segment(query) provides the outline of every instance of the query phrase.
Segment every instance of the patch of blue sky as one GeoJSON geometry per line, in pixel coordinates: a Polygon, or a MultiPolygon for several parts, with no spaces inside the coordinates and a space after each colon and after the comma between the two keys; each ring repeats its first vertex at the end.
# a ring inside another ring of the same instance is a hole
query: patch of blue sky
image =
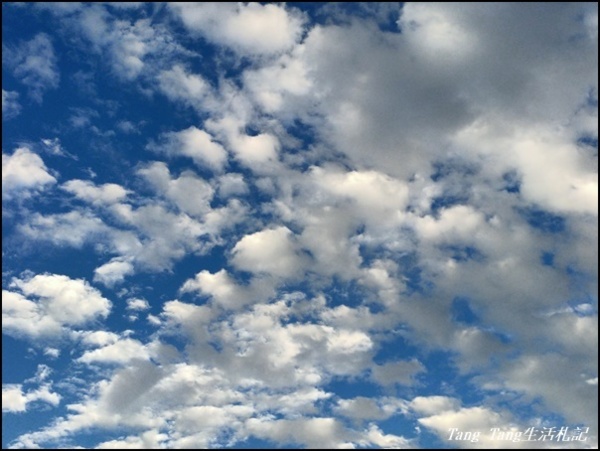
{"type": "Polygon", "coordinates": [[[529,225],[534,228],[546,233],[557,234],[565,231],[567,224],[566,219],[562,216],[536,207],[518,208],[519,212],[529,225]]]}

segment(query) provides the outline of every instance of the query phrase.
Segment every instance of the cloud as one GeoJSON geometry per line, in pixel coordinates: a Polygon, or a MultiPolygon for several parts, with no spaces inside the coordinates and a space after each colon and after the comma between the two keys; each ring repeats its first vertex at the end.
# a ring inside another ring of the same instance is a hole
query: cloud
{"type": "Polygon", "coordinates": [[[100,292],[91,286],[83,279],[72,279],[64,275],[50,274],[39,274],[25,279],[13,278],[8,288],[18,291],[3,290],[3,331],[11,335],[27,337],[34,340],[43,337],[58,337],[66,328],[82,326],[98,319],[107,317],[111,308],[111,302],[102,296],[100,292]]]}
{"type": "Polygon", "coordinates": [[[177,178],[171,178],[169,170],[165,163],[155,162],[138,170],[138,174],[145,178],[153,188],[175,204],[179,210],[192,216],[201,216],[211,210],[210,203],[213,197],[214,191],[211,185],[190,171],[186,171],[177,178]]]}
{"type": "Polygon", "coordinates": [[[99,348],[87,351],[77,360],[83,363],[89,364],[94,363],[110,363],[125,364],[135,359],[145,360],[149,358],[149,354],[145,346],[140,342],[136,340],[128,338],[123,338],[99,348]]]}
{"type": "MultiPolygon", "coordinates": [[[[44,117],[42,145],[53,171],[25,146],[3,157],[3,198],[28,200],[7,203],[3,332],[32,344],[27,358],[47,364],[61,380],[51,386],[44,366],[34,379],[6,385],[9,409],[28,413],[27,396],[44,388],[68,401],[67,409],[48,416],[44,424],[6,433],[5,447],[206,448],[250,446],[264,441],[273,446],[368,448],[523,447],[528,443],[493,438],[490,427],[513,433],[532,427],[590,426],[589,441],[566,446],[594,446],[597,440],[597,5],[587,4],[435,4],[372,5],[194,4],[141,4],[129,9],[103,3],[73,5],[9,5],[4,13],[32,17],[48,21],[58,60],[70,63],[77,91],[61,90],[66,107],[44,117]],[[450,439],[451,428],[480,433],[473,442],[450,439]],[[81,150],[76,158],[59,158],[63,145],[81,150]],[[85,127],[106,146],[86,143],[85,127]],[[42,258],[34,252],[44,242],[42,258]]],[[[40,134],[20,120],[8,123],[6,142],[40,142],[40,134]]],[[[29,45],[9,37],[5,47],[13,56],[29,45]]],[[[547,441],[541,447],[565,445],[547,441]]]]}
{"type": "Polygon", "coordinates": [[[227,162],[227,152],[219,143],[215,142],[213,137],[205,131],[199,129],[194,126],[192,126],[187,129],[177,132],[170,132],[162,135],[162,142],[152,148],[161,151],[172,157],[179,156],[189,157],[201,168],[208,168],[217,172],[222,171],[227,162]]]}
{"type": "Polygon", "coordinates": [[[190,32],[201,35],[213,42],[220,45],[225,45],[241,55],[268,55],[275,54],[288,50],[300,39],[303,29],[303,19],[301,15],[294,11],[286,9],[283,5],[251,3],[241,4],[219,5],[215,3],[199,3],[174,3],[170,5],[171,10],[183,23],[190,32]]]}
{"type": "Polygon", "coordinates": [[[255,418],[248,420],[246,426],[249,432],[258,437],[288,444],[302,445],[310,449],[325,447],[330,449],[343,447],[346,443],[346,436],[348,435],[340,422],[333,418],[303,418],[295,420],[275,420],[255,418]]]}
{"type": "Polygon", "coordinates": [[[122,283],[125,277],[134,273],[134,267],[130,262],[122,258],[116,257],[94,270],[94,282],[100,282],[106,286],[111,287],[118,283],[122,283]]]}
{"type": "Polygon", "coordinates": [[[232,196],[241,196],[249,193],[249,189],[246,183],[242,174],[232,173],[227,173],[220,177],[218,183],[218,194],[222,197],[226,198],[232,196]]]}
{"type": "Polygon", "coordinates": [[[425,367],[420,362],[415,360],[408,361],[388,362],[381,365],[375,365],[372,370],[372,379],[383,386],[387,386],[396,384],[407,385],[411,385],[415,383],[414,379],[417,374],[425,371],[425,367]]]}
{"type": "Polygon", "coordinates": [[[69,157],[73,159],[77,160],[77,157],[67,152],[62,146],[59,138],[55,138],[51,139],[47,138],[45,139],[41,139],[41,142],[45,150],[52,155],[65,157],[69,157]]]}
{"type": "Polygon", "coordinates": [[[28,405],[37,401],[42,401],[53,406],[57,406],[60,402],[61,398],[57,393],[51,391],[49,386],[45,385],[42,386],[36,390],[31,390],[23,393],[22,384],[2,384],[2,411],[10,413],[22,413],[28,411],[28,405]]]}
{"type": "Polygon", "coordinates": [[[188,73],[185,68],[176,63],[171,69],[161,71],[157,78],[160,90],[170,99],[177,102],[182,102],[196,108],[199,108],[199,103],[206,100],[206,98],[210,93],[210,88],[208,83],[200,75],[188,73]]]}
{"type": "Polygon", "coordinates": [[[340,399],[335,409],[340,413],[346,417],[356,420],[380,420],[388,418],[396,413],[397,411],[405,408],[402,402],[394,402],[394,400],[385,399],[379,400],[360,396],[352,399],[340,399]]]}
{"type": "Polygon", "coordinates": [[[181,288],[181,292],[186,292],[197,291],[212,297],[217,303],[227,308],[234,308],[248,303],[256,299],[256,295],[249,289],[239,286],[231,277],[226,270],[223,269],[213,275],[208,271],[204,270],[195,275],[195,279],[188,279],[181,288]]]}
{"type": "Polygon", "coordinates": [[[76,33],[80,40],[78,44],[84,49],[95,52],[103,57],[103,63],[107,65],[116,76],[124,80],[132,81],[145,76],[153,76],[155,72],[166,66],[171,58],[187,52],[173,38],[166,28],[157,24],[152,24],[150,19],[144,18],[133,20],[125,15],[121,17],[114,17],[126,11],[117,11],[115,15],[107,6],[114,8],[112,4],[95,3],[97,4],[81,4],[68,11],[50,7],[49,11],[57,18],[63,26],[76,33]]]}
{"type": "Polygon", "coordinates": [[[2,88],[2,114],[3,120],[7,120],[15,117],[19,114],[21,110],[21,106],[18,100],[19,96],[18,92],[14,91],[6,91],[2,88]]]}
{"type": "Polygon", "coordinates": [[[300,254],[291,231],[285,227],[281,226],[273,229],[268,229],[244,236],[234,247],[232,251],[233,255],[232,262],[237,268],[248,272],[270,274],[279,277],[291,277],[299,274],[306,262],[306,257],[300,254]]]}
{"type": "Polygon", "coordinates": [[[38,103],[41,103],[45,92],[50,89],[56,89],[59,84],[60,76],[57,65],[57,60],[52,42],[49,36],[44,33],[38,33],[29,41],[22,42],[15,48],[7,47],[3,60],[12,70],[14,76],[23,84],[28,87],[28,93],[31,98],[38,103]]]}
{"type": "Polygon", "coordinates": [[[15,150],[12,155],[2,153],[2,182],[3,198],[10,199],[17,196],[24,198],[30,197],[34,191],[42,191],[46,186],[56,183],[56,179],[48,171],[42,159],[36,154],[24,147],[20,147],[15,150]]]}
{"type": "Polygon", "coordinates": [[[62,246],[66,245],[78,248],[89,242],[93,239],[107,233],[110,229],[97,217],[88,211],[84,210],[80,211],[74,210],[67,213],[44,215],[39,213],[35,213],[29,218],[28,222],[21,224],[20,231],[28,238],[34,240],[47,240],[58,246],[62,246]]]}
{"type": "Polygon", "coordinates": [[[112,183],[108,183],[98,186],[93,183],[94,182],[74,179],[66,182],[60,187],[80,199],[93,204],[113,204],[121,201],[125,199],[128,193],[128,191],[119,185],[112,183]]]}
{"type": "Polygon", "coordinates": [[[129,310],[137,311],[141,311],[148,310],[150,307],[149,302],[144,299],[135,298],[131,298],[127,300],[127,307],[125,307],[129,310]]]}

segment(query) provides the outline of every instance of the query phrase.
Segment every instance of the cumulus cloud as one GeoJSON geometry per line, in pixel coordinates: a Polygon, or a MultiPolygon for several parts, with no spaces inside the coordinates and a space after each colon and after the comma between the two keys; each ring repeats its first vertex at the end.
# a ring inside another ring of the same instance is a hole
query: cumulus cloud
{"type": "Polygon", "coordinates": [[[183,23],[190,32],[200,34],[214,43],[227,46],[241,55],[267,55],[279,53],[289,49],[300,39],[302,32],[303,18],[298,13],[288,10],[282,5],[269,4],[265,5],[253,2],[245,4],[240,3],[223,6],[216,3],[196,3],[174,3],[169,6],[173,12],[183,23]]]}
{"type": "Polygon", "coordinates": [[[139,169],[138,173],[146,179],[156,190],[174,203],[181,211],[194,216],[201,216],[211,210],[210,203],[214,193],[212,186],[202,179],[198,177],[192,172],[184,172],[177,178],[171,178],[169,170],[165,163],[155,162],[146,167],[139,169]]]}
{"type": "Polygon", "coordinates": [[[199,108],[199,103],[205,99],[210,92],[209,85],[200,75],[189,73],[180,65],[176,64],[172,68],[161,71],[157,78],[160,90],[170,99],[174,101],[180,101],[193,107],[199,108]]]}
{"type": "Polygon", "coordinates": [[[77,360],[83,363],[89,364],[94,363],[115,363],[124,364],[134,359],[140,359],[144,360],[149,357],[148,352],[143,344],[136,340],[128,338],[123,338],[99,348],[87,351],[77,360]]]}
{"type": "Polygon", "coordinates": [[[128,191],[119,185],[112,183],[108,183],[98,186],[93,183],[94,182],[74,179],[76,180],[70,180],[62,185],[61,188],[80,199],[93,204],[112,204],[124,200],[127,195],[128,191]]]}
{"type": "Polygon", "coordinates": [[[142,311],[146,310],[150,308],[148,301],[144,299],[134,298],[132,298],[127,300],[127,309],[129,310],[138,311],[142,311]]]}
{"type": "Polygon", "coordinates": [[[50,390],[49,386],[45,385],[35,390],[24,392],[21,384],[2,384],[2,411],[10,413],[20,413],[25,412],[29,409],[28,405],[37,401],[42,401],[53,406],[57,406],[60,402],[60,395],[50,390]]]}
{"type": "Polygon", "coordinates": [[[125,276],[133,274],[134,268],[130,262],[121,258],[117,257],[104,264],[94,270],[94,281],[99,282],[109,287],[121,282],[124,280],[125,276]]]}
{"type": "MultiPolygon", "coordinates": [[[[69,399],[68,411],[17,437],[10,431],[7,446],[31,448],[86,444],[102,448],[208,448],[246,446],[254,443],[315,448],[524,447],[528,442],[497,439],[491,428],[513,434],[531,427],[589,426],[588,442],[541,442],[540,447],[595,447],[597,438],[597,6],[592,4],[441,4],[437,3],[297,5],[245,3],[140,4],[128,9],[112,4],[8,6],[5,11],[43,15],[57,30],[46,37],[72,65],[80,92],[60,91],[73,109],[44,119],[46,163],[24,145],[3,157],[3,198],[28,198],[26,203],[7,202],[3,332],[34,343],[29,355],[55,368],[62,381],[50,385],[43,367],[38,380],[5,385],[8,410],[26,415],[33,399],[53,406],[59,396],[69,399]],[[92,118],[103,147],[83,141],[76,158],[59,158],[63,143],[72,149],[92,118]],[[451,439],[451,429],[478,432],[477,441],[451,439]],[[31,255],[43,241],[44,256],[31,255]],[[67,179],[52,191],[59,173],[67,179]],[[101,285],[104,295],[81,277],[101,285]]],[[[14,56],[32,43],[9,39],[6,47],[15,67],[29,60],[14,56]]],[[[30,95],[50,88],[34,88],[33,65],[26,63],[30,95]]],[[[9,129],[6,142],[23,142],[22,132],[9,129]]]]}
{"type": "Polygon", "coordinates": [[[13,278],[9,286],[12,291],[3,289],[3,304],[2,308],[4,332],[17,336],[24,336],[34,340],[43,337],[59,336],[65,328],[82,326],[95,320],[108,316],[111,308],[111,302],[102,296],[98,290],[92,287],[84,279],[72,279],[64,275],[50,274],[39,274],[29,278],[13,278]]]}
{"type": "Polygon", "coordinates": [[[300,254],[291,231],[283,226],[272,229],[268,229],[244,236],[233,248],[233,264],[239,269],[255,273],[263,273],[281,277],[289,277],[299,274],[306,262],[306,257],[300,254]]]}
{"type": "Polygon", "coordinates": [[[42,159],[36,154],[24,147],[19,147],[11,155],[2,153],[2,182],[3,198],[9,199],[18,196],[22,198],[31,196],[33,192],[42,191],[46,186],[56,183],[55,177],[50,174],[42,159]]]}
{"type": "Polygon", "coordinates": [[[156,146],[157,149],[163,151],[171,156],[185,156],[190,158],[200,167],[205,167],[217,171],[221,171],[226,163],[227,159],[227,154],[225,150],[219,143],[215,142],[213,137],[208,133],[193,126],[178,132],[171,132],[167,133],[162,136],[164,144],[156,146]]]}

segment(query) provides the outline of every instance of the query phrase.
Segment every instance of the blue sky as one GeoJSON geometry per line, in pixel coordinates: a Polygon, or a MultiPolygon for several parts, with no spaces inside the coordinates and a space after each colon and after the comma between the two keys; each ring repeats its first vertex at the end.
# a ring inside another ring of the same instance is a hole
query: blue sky
{"type": "Polygon", "coordinates": [[[497,440],[490,428],[508,431],[587,428],[586,441],[536,441],[533,447],[589,447],[597,444],[597,414],[598,16],[596,4],[274,3],[86,3],[2,3],[2,215],[3,447],[21,448],[249,448],[445,448],[532,447],[532,442],[497,440]],[[478,441],[450,440],[450,429],[480,434],[478,441]]]}

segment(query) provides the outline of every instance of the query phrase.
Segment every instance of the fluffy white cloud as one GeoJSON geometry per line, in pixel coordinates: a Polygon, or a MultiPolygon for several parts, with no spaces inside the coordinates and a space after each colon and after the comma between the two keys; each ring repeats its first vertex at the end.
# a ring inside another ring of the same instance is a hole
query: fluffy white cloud
{"type": "Polygon", "coordinates": [[[226,4],[193,2],[195,3],[170,3],[171,9],[191,32],[198,33],[218,44],[225,45],[242,55],[267,55],[281,52],[287,50],[301,38],[303,21],[302,16],[286,9],[283,5],[251,3],[226,4]]]}
{"type": "Polygon", "coordinates": [[[146,179],[156,190],[174,203],[183,212],[195,216],[199,216],[211,210],[210,204],[214,191],[211,185],[190,171],[183,172],[178,178],[171,178],[169,170],[165,164],[160,162],[155,162],[147,166],[138,170],[138,173],[146,179]]]}
{"type": "Polygon", "coordinates": [[[141,311],[148,310],[150,307],[148,302],[144,299],[135,298],[131,298],[127,300],[127,309],[130,310],[137,311],[141,311]]]}
{"type": "Polygon", "coordinates": [[[32,191],[39,191],[43,190],[45,186],[56,183],[56,179],[49,173],[42,159],[36,154],[24,147],[15,150],[12,155],[2,153],[2,185],[3,197],[9,199],[16,196],[25,197],[30,196],[32,191]]]}
{"type": "Polygon", "coordinates": [[[238,269],[255,273],[265,273],[280,277],[291,277],[299,274],[306,262],[306,258],[299,252],[292,233],[288,228],[283,226],[272,229],[268,229],[244,236],[234,247],[232,262],[238,269]]]}
{"type": "Polygon", "coordinates": [[[226,198],[231,196],[242,195],[247,194],[249,190],[247,185],[242,174],[229,173],[224,175],[219,178],[218,192],[220,196],[226,198]]]}
{"type": "Polygon", "coordinates": [[[78,361],[88,364],[93,363],[115,363],[124,364],[136,359],[148,360],[149,354],[145,346],[140,342],[136,340],[128,338],[123,338],[99,348],[92,350],[86,351],[82,356],[78,358],[78,361]]]}
{"type": "Polygon", "coordinates": [[[118,283],[122,282],[126,276],[134,273],[134,268],[131,262],[117,256],[107,263],[104,264],[94,270],[94,281],[99,282],[108,287],[111,287],[118,283]]]}
{"type": "Polygon", "coordinates": [[[295,420],[274,420],[268,419],[254,418],[247,421],[246,427],[249,432],[258,437],[284,443],[304,446],[311,449],[320,448],[327,448],[331,449],[344,447],[348,442],[346,441],[349,434],[345,430],[342,424],[337,420],[333,418],[302,418],[295,420]]]}
{"type": "Polygon", "coordinates": [[[23,388],[21,384],[2,384],[2,411],[5,412],[15,413],[26,412],[30,403],[37,401],[42,401],[53,406],[57,406],[60,402],[60,395],[52,391],[48,385],[44,385],[35,390],[31,390],[27,392],[23,392],[23,388]]]}
{"type": "Polygon", "coordinates": [[[187,129],[176,132],[170,132],[162,135],[162,143],[152,146],[157,150],[162,151],[171,156],[185,156],[190,158],[200,167],[207,167],[218,172],[222,170],[227,161],[227,154],[225,150],[221,145],[214,141],[213,137],[205,131],[192,126],[187,129]]]}
{"type": "MultiPolygon", "coordinates": [[[[136,330],[120,331],[120,314],[97,330],[84,330],[111,310],[107,300],[87,284],[73,295],[26,287],[35,276],[7,284],[3,293],[4,332],[14,337],[51,339],[67,331],[77,346],[64,350],[44,345],[38,356],[57,366],[70,357],[76,361],[62,372],[85,370],[55,385],[73,398],[66,413],[42,429],[23,435],[9,445],[29,448],[76,445],[85,430],[104,431],[99,448],[203,448],[244,446],[253,438],[269,440],[276,446],[417,448],[431,446],[432,434],[447,447],[523,447],[527,444],[492,439],[491,426],[511,432],[564,419],[567,423],[590,425],[589,447],[595,445],[597,410],[597,94],[597,5],[588,4],[488,4],[318,5],[303,15],[304,6],[249,3],[144,5],[125,11],[116,4],[50,6],[69,59],[85,46],[88,65],[74,77],[85,96],[97,95],[103,108],[74,109],[68,132],[49,117],[47,127],[67,143],[92,119],[116,125],[121,135],[94,134],[115,162],[128,153],[114,175],[127,185],[98,184],[76,179],[24,206],[40,206],[41,211],[20,210],[9,221],[26,245],[43,240],[89,257],[88,251],[102,255],[101,265],[88,275],[124,301],[121,311],[136,330]],[[478,441],[449,441],[449,428],[479,431],[478,441]],[[111,70],[95,84],[84,74],[97,65],[111,70]],[[160,109],[141,129],[137,107],[160,109]],[[147,161],[144,145],[167,162],[147,161]],[[392,397],[398,389],[410,399],[392,397]]],[[[13,155],[11,196],[27,196],[57,182],[38,157],[28,151],[25,165],[13,155]]],[[[9,409],[25,409],[29,390],[24,384],[7,387],[9,409]]],[[[83,174],[90,159],[83,152],[59,167],[61,174],[83,174]]],[[[7,261],[18,266],[20,254],[7,247],[7,261]]],[[[56,140],[42,140],[52,155],[56,140]]]]}
{"type": "Polygon", "coordinates": [[[200,75],[189,73],[180,65],[175,65],[170,69],[161,71],[157,78],[160,90],[170,99],[174,101],[179,101],[196,108],[200,108],[199,102],[205,101],[210,92],[209,84],[200,75]]]}
{"type": "Polygon", "coordinates": [[[129,191],[117,184],[109,183],[97,186],[92,181],[76,180],[70,180],[62,185],[61,188],[68,192],[85,201],[94,204],[111,204],[119,202],[125,199],[129,191]]]}
{"type": "Polygon", "coordinates": [[[2,307],[3,325],[3,331],[12,335],[28,337],[34,339],[47,336],[56,336],[60,334],[64,327],[75,327],[84,325],[97,319],[105,317],[109,314],[111,307],[110,301],[102,296],[100,292],[91,286],[83,279],[71,279],[67,276],[52,274],[39,274],[29,278],[20,279],[14,278],[8,287],[19,291],[12,291],[3,290],[3,303],[2,307]]]}
{"type": "Polygon", "coordinates": [[[250,291],[238,285],[224,269],[218,272],[213,274],[205,270],[198,273],[194,279],[187,280],[181,288],[182,292],[198,291],[212,297],[217,303],[227,308],[233,308],[247,304],[254,299],[254,295],[250,291]]]}
{"type": "Polygon", "coordinates": [[[87,211],[82,211],[74,210],[67,213],[47,215],[36,213],[32,215],[28,222],[21,225],[20,230],[26,237],[35,240],[46,240],[58,245],[67,245],[75,247],[80,247],[94,239],[109,233],[110,229],[103,221],[94,215],[87,211]]]}

